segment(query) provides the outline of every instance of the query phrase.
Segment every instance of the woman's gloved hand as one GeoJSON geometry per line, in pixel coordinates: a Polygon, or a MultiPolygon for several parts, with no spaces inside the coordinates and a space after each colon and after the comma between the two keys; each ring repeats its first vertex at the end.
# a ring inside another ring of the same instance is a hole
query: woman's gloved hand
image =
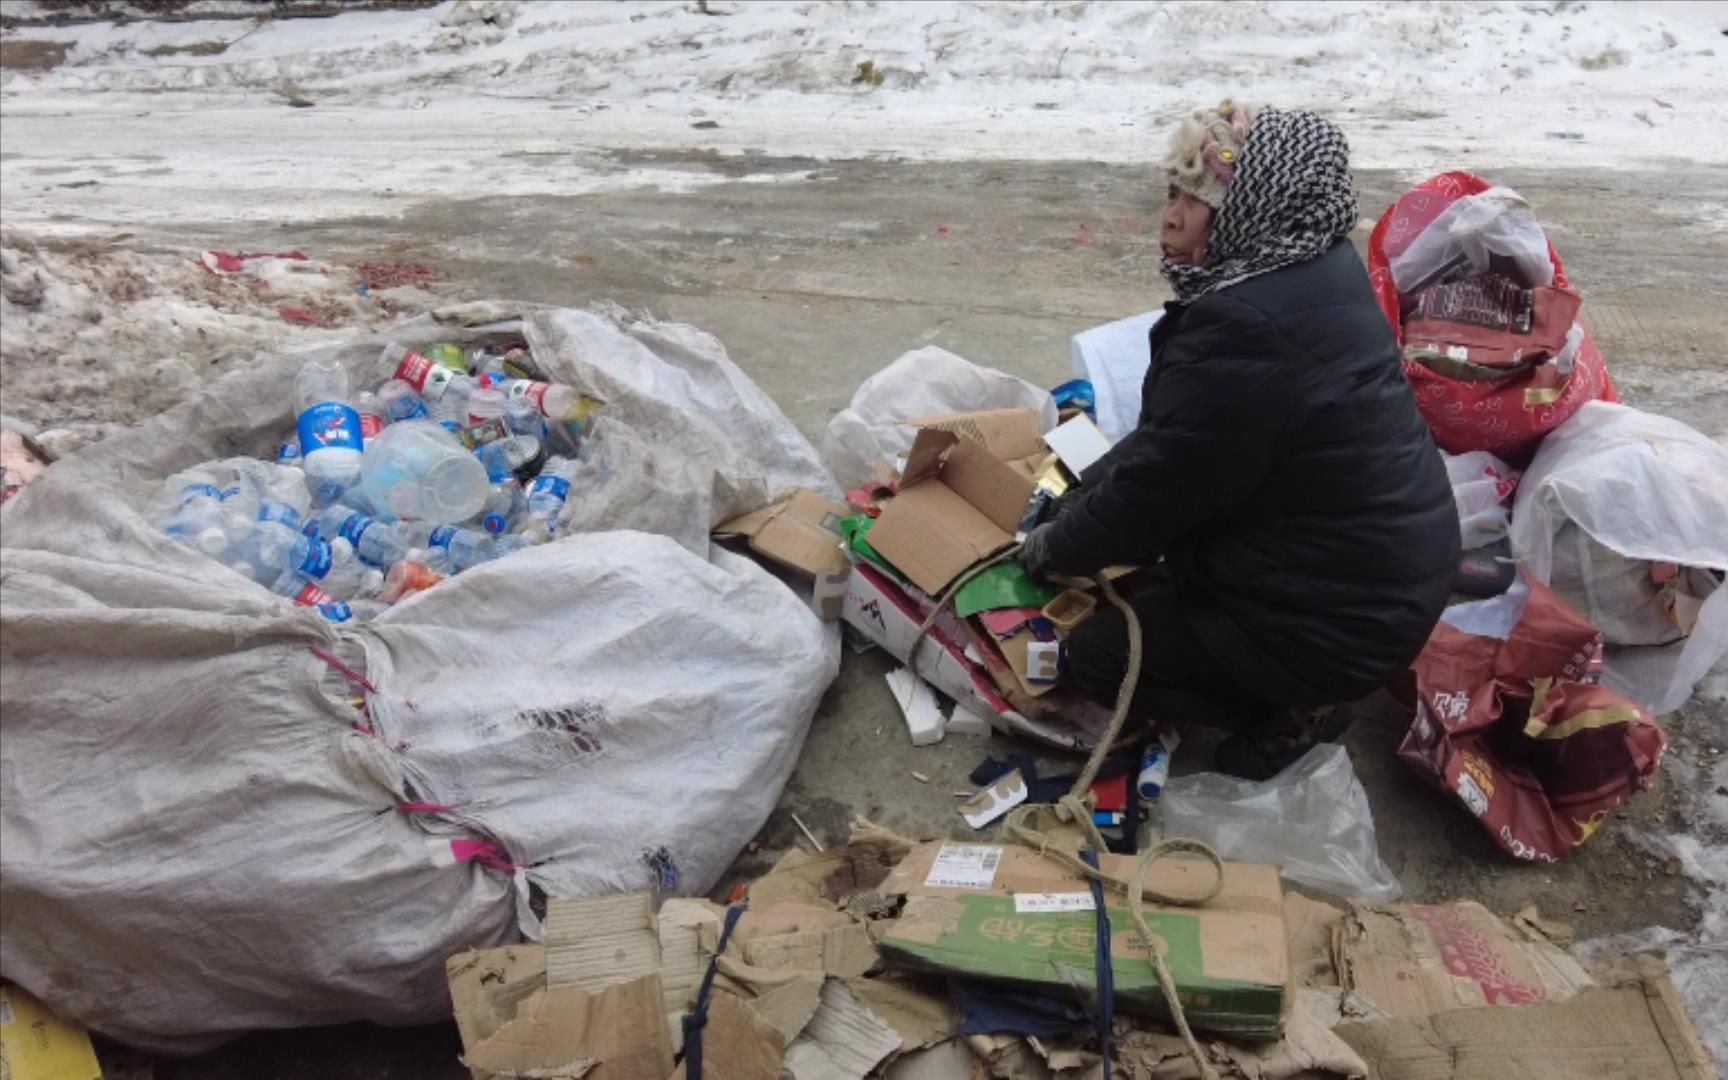
{"type": "Polygon", "coordinates": [[[1050,556],[1048,548],[1054,523],[1046,523],[1032,530],[1023,542],[1019,555],[1019,560],[1028,575],[1035,579],[1043,579],[1054,570],[1050,563],[1050,556]]]}

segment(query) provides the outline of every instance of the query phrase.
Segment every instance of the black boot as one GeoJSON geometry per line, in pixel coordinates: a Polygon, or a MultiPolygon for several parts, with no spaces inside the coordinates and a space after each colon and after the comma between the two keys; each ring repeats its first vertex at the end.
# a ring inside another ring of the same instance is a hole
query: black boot
{"type": "Polygon", "coordinates": [[[1355,719],[1349,706],[1320,706],[1280,709],[1264,724],[1232,733],[1217,747],[1214,766],[1219,772],[1255,781],[1269,780],[1317,745],[1338,740],[1355,719]]]}

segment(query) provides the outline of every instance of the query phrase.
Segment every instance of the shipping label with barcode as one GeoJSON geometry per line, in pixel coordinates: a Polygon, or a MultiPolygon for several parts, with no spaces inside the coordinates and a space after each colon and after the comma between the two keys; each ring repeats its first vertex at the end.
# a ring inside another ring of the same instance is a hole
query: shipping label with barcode
{"type": "Polygon", "coordinates": [[[1016,913],[1074,912],[1095,911],[1096,907],[1093,895],[1089,892],[1072,892],[1068,893],[1019,893],[1014,896],[1016,913]]]}
{"type": "Polygon", "coordinates": [[[925,882],[926,887],[988,890],[991,886],[1002,855],[1002,848],[982,845],[944,845],[938,852],[925,882]]]}

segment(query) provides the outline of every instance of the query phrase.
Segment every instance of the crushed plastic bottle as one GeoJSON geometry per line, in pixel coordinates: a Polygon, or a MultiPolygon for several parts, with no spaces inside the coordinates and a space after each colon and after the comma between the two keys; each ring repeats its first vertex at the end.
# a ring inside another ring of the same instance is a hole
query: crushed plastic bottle
{"type": "Polygon", "coordinates": [[[389,422],[387,413],[379,396],[371,391],[363,391],[355,396],[355,408],[360,420],[363,446],[370,443],[389,422]]]}
{"type": "Polygon", "coordinates": [[[318,516],[318,536],[327,540],[339,538],[347,541],[362,561],[372,566],[385,569],[406,556],[409,547],[391,526],[378,521],[364,512],[345,505],[337,505],[324,509],[318,516]]]}
{"type": "Polygon", "coordinates": [[[391,422],[429,418],[429,411],[425,401],[413,387],[399,378],[394,378],[385,382],[378,391],[379,400],[391,422]]]}
{"type": "Polygon", "coordinates": [[[424,421],[406,421],[387,426],[365,455],[360,493],[385,518],[445,522],[463,521],[473,516],[486,502],[488,486],[485,467],[452,436],[435,424],[424,421]]]}
{"type": "Polygon", "coordinates": [[[527,499],[527,516],[524,531],[534,534],[537,543],[549,539],[558,515],[568,498],[571,482],[576,475],[577,463],[561,456],[548,459],[529,491],[527,499]]]}
{"type": "Polygon", "coordinates": [[[362,563],[350,542],[340,536],[329,540],[301,535],[296,541],[288,556],[288,567],[309,579],[337,599],[346,599],[362,591],[367,582],[368,568],[362,563]]]}

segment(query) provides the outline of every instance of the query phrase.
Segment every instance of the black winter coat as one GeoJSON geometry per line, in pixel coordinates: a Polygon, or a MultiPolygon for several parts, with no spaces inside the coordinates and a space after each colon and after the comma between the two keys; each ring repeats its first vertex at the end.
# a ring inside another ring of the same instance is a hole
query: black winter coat
{"type": "Polygon", "coordinates": [[[1284,704],[1314,704],[1359,699],[1410,662],[1423,646],[1447,600],[1459,553],[1459,524],[1444,465],[1400,368],[1400,353],[1354,249],[1341,240],[1325,254],[1202,296],[1190,305],[1170,304],[1150,335],[1152,364],[1144,382],[1141,424],[1086,473],[1081,492],[1049,532],[1049,561],[1056,571],[1082,575],[1112,564],[1149,564],[1166,557],[1180,603],[1211,654],[1240,676],[1241,689],[1251,697],[1284,704]]]}

